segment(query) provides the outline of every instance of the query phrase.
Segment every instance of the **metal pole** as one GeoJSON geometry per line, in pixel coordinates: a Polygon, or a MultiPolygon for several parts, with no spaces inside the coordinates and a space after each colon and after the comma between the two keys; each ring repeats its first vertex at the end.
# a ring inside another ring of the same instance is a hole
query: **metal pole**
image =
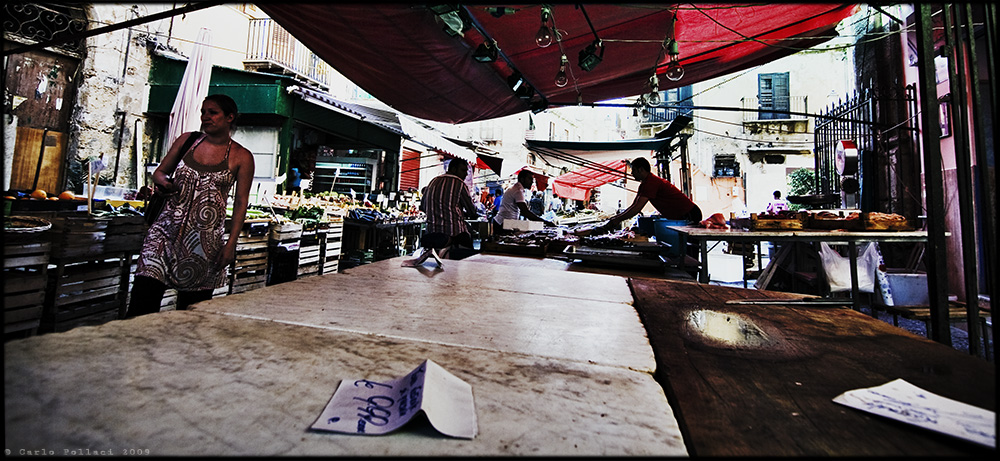
{"type": "Polygon", "coordinates": [[[956,175],[959,201],[963,266],[970,353],[981,357],[979,344],[978,291],[977,246],[976,231],[974,213],[971,155],[967,138],[968,134],[968,102],[964,91],[966,80],[965,66],[964,37],[968,37],[970,31],[963,32],[956,16],[952,11],[953,5],[947,4],[944,11],[946,47],[948,61],[950,100],[954,102],[949,111],[953,121],[952,138],[955,147],[956,175]]]}
{"type": "Polygon", "coordinates": [[[933,4],[918,4],[916,8],[917,53],[918,83],[921,114],[921,134],[924,151],[924,183],[926,194],[928,217],[928,250],[926,254],[927,259],[928,287],[930,306],[930,338],[948,346],[952,344],[948,319],[947,280],[945,229],[945,210],[942,186],[943,180],[941,165],[939,113],[935,79],[933,23],[933,4]]]}
{"type": "MultiPolygon", "coordinates": [[[[988,119],[992,122],[991,133],[997,133],[1000,126],[998,119],[997,106],[1000,101],[998,95],[995,54],[998,48],[997,23],[997,6],[991,3],[983,4],[985,15],[984,27],[985,33],[987,70],[989,68],[988,91],[989,106],[983,104],[984,98],[979,85],[973,85],[973,92],[977,101],[976,109],[977,169],[984,194],[983,223],[985,238],[987,287],[990,298],[991,312],[997,312],[1000,295],[1000,272],[996,265],[997,258],[996,237],[997,233],[995,208],[999,200],[996,187],[998,180],[995,168],[993,178],[988,177],[988,151],[984,148],[980,149],[980,143],[984,143],[986,129],[979,124],[986,119],[982,113],[984,106],[992,109],[988,119]],[[993,195],[990,197],[991,179],[993,195]]],[[[976,47],[972,47],[972,67],[974,72],[978,72],[976,61],[976,47]]],[[[1000,352],[995,339],[994,342],[994,357],[1000,352]]],[[[996,328],[994,323],[992,335],[994,339],[996,328]]],[[[972,80],[978,82],[978,73],[972,80]]],[[[971,10],[968,20],[972,21],[971,10]]]]}

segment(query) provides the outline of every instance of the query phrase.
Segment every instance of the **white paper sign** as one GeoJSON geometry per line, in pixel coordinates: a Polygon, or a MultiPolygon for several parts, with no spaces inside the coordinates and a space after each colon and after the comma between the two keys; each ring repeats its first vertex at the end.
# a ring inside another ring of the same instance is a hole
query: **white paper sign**
{"type": "Polygon", "coordinates": [[[373,381],[365,379],[343,380],[320,416],[310,428],[318,430],[368,435],[379,435],[388,433],[404,425],[419,411],[424,412],[433,427],[443,434],[453,437],[470,439],[475,437],[478,430],[471,386],[430,360],[425,360],[421,365],[403,377],[388,381],[373,381]]]}
{"type": "Polygon", "coordinates": [[[994,448],[996,447],[996,429],[995,412],[979,408],[934,394],[913,385],[900,378],[880,386],[849,391],[835,397],[833,401],[843,405],[957,437],[994,448]]]}

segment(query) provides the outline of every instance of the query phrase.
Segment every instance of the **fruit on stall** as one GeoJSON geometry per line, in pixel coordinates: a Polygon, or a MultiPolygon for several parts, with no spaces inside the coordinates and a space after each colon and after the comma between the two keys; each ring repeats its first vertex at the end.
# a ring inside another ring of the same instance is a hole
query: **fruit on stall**
{"type": "Polygon", "coordinates": [[[46,199],[48,194],[43,190],[39,189],[36,189],[30,193],[30,197],[32,198],[41,199],[46,199]]]}

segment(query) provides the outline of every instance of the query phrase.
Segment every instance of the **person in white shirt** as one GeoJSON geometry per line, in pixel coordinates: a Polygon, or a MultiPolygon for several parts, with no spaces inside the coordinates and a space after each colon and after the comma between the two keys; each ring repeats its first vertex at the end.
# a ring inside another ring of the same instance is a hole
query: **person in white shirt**
{"type": "Polygon", "coordinates": [[[517,182],[505,191],[503,193],[499,209],[493,220],[494,228],[498,230],[503,228],[503,221],[509,219],[516,220],[522,217],[534,221],[541,221],[550,226],[555,226],[555,224],[542,218],[531,211],[528,207],[525,197],[525,190],[530,190],[534,180],[534,175],[530,170],[522,169],[517,176],[517,182]]]}
{"type": "Polygon", "coordinates": [[[773,200],[769,202],[766,209],[766,213],[771,215],[777,214],[781,211],[788,210],[789,206],[787,202],[781,198],[781,192],[777,190],[773,192],[773,200]]]}

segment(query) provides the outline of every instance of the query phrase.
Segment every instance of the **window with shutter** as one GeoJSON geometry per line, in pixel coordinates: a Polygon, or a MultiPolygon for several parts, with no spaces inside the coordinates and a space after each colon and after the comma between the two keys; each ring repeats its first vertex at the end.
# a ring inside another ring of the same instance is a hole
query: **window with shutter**
{"type": "Polygon", "coordinates": [[[790,111],[789,73],[785,72],[783,73],[773,73],[759,74],[758,81],[759,120],[763,120],[786,119],[790,118],[790,114],[770,111],[790,111]]]}
{"type": "Polygon", "coordinates": [[[407,149],[403,149],[400,167],[400,185],[399,187],[401,191],[414,190],[419,190],[420,168],[420,152],[407,149]]]}

